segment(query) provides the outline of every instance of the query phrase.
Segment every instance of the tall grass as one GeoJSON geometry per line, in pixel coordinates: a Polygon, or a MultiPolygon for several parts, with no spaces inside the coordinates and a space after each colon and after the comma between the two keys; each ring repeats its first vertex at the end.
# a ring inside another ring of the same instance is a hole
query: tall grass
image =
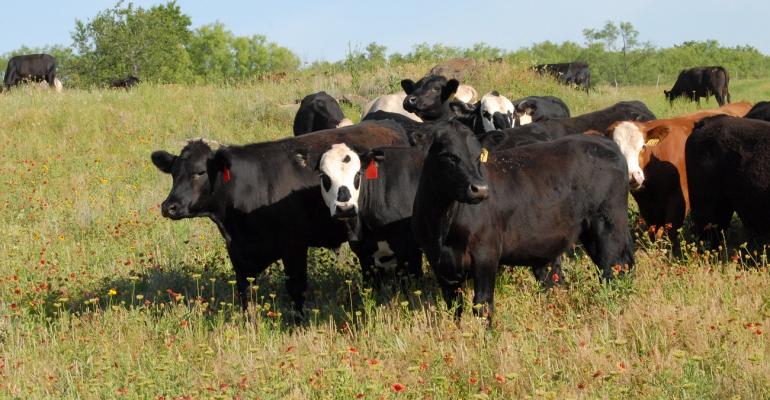
{"type": "MultiPolygon", "coordinates": [[[[245,315],[234,304],[233,274],[220,235],[210,221],[199,219],[174,222],[161,218],[158,208],[172,182],[149,163],[149,154],[157,148],[177,152],[187,138],[203,136],[229,144],[262,141],[290,135],[296,100],[318,89],[357,100],[344,111],[358,121],[363,99],[397,90],[400,77],[419,78],[430,65],[409,65],[390,70],[361,71],[354,89],[350,74],[313,75],[305,71],[281,81],[241,86],[141,86],[131,92],[66,90],[60,95],[24,88],[0,96],[0,205],[0,397],[15,398],[436,398],[755,398],[770,397],[770,340],[770,278],[765,267],[745,269],[740,260],[725,264],[690,248],[687,263],[671,262],[657,244],[638,249],[635,276],[610,285],[599,285],[594,266],[579,255],[565,263],[568,285],[543,293],[525,269],[509,268],[498,277],[497,324],[489,331],[468,314],[457,324],[436,293],[432,277],[404,292],[373,291],[363,286],[354,257],[347,251],[311,250],[307,322],[295,326],[282,313],[290,308],[279,263],[252,283],[253,308],[245,315]]],[[[642,99],[660,117],[696,110],[694,104],[664,102],[661,87],[597,88],[587,95],[552,83],[515,66],[489,65],[472,74],[468,81],[481,93],[495,89],[511,97],[548,93],[563,98],[575,114],[594,110],[624,99],[642,99]]],[[[770,97],[770,82],[762,80],[733,81],[733,99],[754,101],[770,97]]]]}

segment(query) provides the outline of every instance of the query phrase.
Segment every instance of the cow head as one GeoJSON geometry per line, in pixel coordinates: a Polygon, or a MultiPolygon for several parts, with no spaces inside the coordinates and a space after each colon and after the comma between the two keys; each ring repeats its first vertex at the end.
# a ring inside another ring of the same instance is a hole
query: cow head
{"type": "Polygon", "coordinates": [[[486,132],[504,129],[512,127],[514,108],[510,100],[500,94],[495,90],[483,96],[480,102],[480,111],[483,125],[486,132]]]}
{"type": "MultiPolygon", "coordinates": [[[[482,163],[486,162],[488,151],[482,147],[472,131],[468,127],[457,121],[447,121],[438,123],[431,128],[432,141],[425,159],[421,180],[421,184],[428,183],[432,189],[449,200],[472,204],[478,203],[489,197],[489,189],[482,168],[482,163]]],[[[415,131],[415,135],[422,136],[429,133],[415,131]]]]}
{"type": "Polygon", "coordinates": [[[447,80],[447,77],[431,75],[420,79],[416,84],[412,80],[406,79],[401,81],[401,85],[407,95],[403,103],[404,110],[415,114],[426,121],[436,120],[448,116],[448,102],[457,91],[459,83],[456,79],[447,80]]]}
{"type": "Polygon", "coordinates": [[[171,190],[161,207],[162,216],[175,220],[208,215],[210,208],[213,182],[218,175],[211,170],[215,157],[210,143],[203,140],[195,140],[189,142],[177,156],[163,150],[152,152],[151,159],[154,165],[162,172],[171,174],[173,181],[171,190]]]}
{"type": "Polygon", "coordinates": [[[342,142],[331,146],[330,150],[326,151],[321,157],[318,166],[321,182],[321,190],[324,201],[329,209],[331,216],[335,218],[351,218],[357,216],[359,206],[358,201],[363,175],[362,167],[363,163],[360,154],[342,142]]]}
{"type": "Polygon", "coordinates": [[[668,129],[663,126],[659,126],[649,130],[645,130],[644,125],[638,122],[632,121],[624,121],[613,124],[608,130],[608,135],[619,146],[620,150],[627,162],[629,174],[629,184],[632,190],[637,190],[641,188],[644,182],[645,178],[643,170],[642,155],[646,147],[653,146],[668,135],[668,129]]]}
{"type": "Polygon", "coordinates": [[[527,100],[523,100],[514,106],[514,126],[519,126],[528,124],[533,122],[532,117],[533,113],[537,110],[537,104],[534,102],[528,102],[527,100]]]}

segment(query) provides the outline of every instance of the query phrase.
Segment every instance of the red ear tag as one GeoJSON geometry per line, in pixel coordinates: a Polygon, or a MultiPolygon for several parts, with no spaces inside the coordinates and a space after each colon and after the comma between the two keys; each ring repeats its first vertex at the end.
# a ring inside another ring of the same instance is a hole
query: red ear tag
{"type": "Polygon", "coordinates": [[[371,160],[365,171],[365,175],[366,179],[370,180],[377,179],[378,177],[378,170],[376,162],[373,160],[371,160]]]}
{"type": "Polygon", "coordinates": [[[231,177],[229,168],[225,167],[223,171],[223,181],[226,183],[230,181],[231,179],[231,177]]]}

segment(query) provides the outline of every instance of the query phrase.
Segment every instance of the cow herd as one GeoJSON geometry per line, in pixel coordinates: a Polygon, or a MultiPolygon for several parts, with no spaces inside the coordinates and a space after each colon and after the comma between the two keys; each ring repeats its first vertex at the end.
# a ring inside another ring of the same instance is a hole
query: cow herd
{"type": "Polygon", "coordinates": [[[770,227],[770,211],[764,206],[770,195],[770,122],[743,116],[768,117],[768,103],[736,103],[660,121],[641,101],[626,101],[589,113],[571,117],[568,107],[559,98],[532,96],[510,101],[498,92],[489,92],[473,103],[473,96],[458,99],[459,80],[430,74],[417,81],[402,80],[403,93],[379,97],[368,105],[361,123],[350,125],[336,101],[323,91],[304,98],[294,122],[295,136],[265,143],[223,146],[202,140],[190,140],[178,155],[161,150],[152,153],[153,164],[173,178],[171,191],[161,207],[163,215],[172,219],[208,217],[219,227],[235,270],[238,290],[245,307],[248,280],[281,259],[287,276],[286,286],[297,314],[301,316],[307,287],[307,250],[311,247],[336,248],[347,241],[359,259],[364,278],[373,285],[392,279],[420,279],[424,254],[448,304],[456,304],[464,281],[473,280],[475,313],[488,318],[493,317],[495,279],[501,265],[528,266],[544,288],[564,282],[561,266],[563,254],[579,243],[598,269],[601,280],[610,280],[634,268],[634,243],[628,217],[629,191],[639,205],[641,216],[661,235],[669,235],[679,253],[677,231],[688,212],[692,212],[697,234],[713,245],[736,211],[749,229],[762,234],[770,227]]]}

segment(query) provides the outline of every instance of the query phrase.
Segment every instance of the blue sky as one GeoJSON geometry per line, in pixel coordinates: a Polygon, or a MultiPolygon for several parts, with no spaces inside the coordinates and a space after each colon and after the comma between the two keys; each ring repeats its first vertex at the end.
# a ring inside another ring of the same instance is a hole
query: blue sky
{"type": "MultiPolygon", "coordinates": [[[[770,37],[767,33],[767,19],[770,14],[770,2],[758,0],[715,1],[711,0],[630,0],[535,1],[473,0],[416,1],[390,0],[373,2],[364,0],[296,1],[257,1],[235,0],[200,1],[178,0],[182,10],[192,18],[193,28],[219,20],[237,35],[264,34],[270,40],[291,49],[305,61],[323,59],[333,61],[343,58],[349,46],[362,48],[372,40],[388,47],[388,52],[408,52],[414,44],[425,42],[467,47],[479,41],[510,50],[547,40],[558,42],[569,40],[583,43],[582,28],[601,27],[606,20],[630,21],[640,33],[640,39],[664,47],[690,40],[718,39],[724,45],[750,45],[770,55],[770,37]]],[[[3,2],[0,18],[0,54],[24,45],[71,44],[70,32],[74,29],[75,19],[87,20],[99,11],[115,4],[114,0],[69,1],[55,0],[39,0],[33,3],[19,2],[3,2]]],[[[134,5],[146,7],[163,1],[135,0],[134,5]]]]}

